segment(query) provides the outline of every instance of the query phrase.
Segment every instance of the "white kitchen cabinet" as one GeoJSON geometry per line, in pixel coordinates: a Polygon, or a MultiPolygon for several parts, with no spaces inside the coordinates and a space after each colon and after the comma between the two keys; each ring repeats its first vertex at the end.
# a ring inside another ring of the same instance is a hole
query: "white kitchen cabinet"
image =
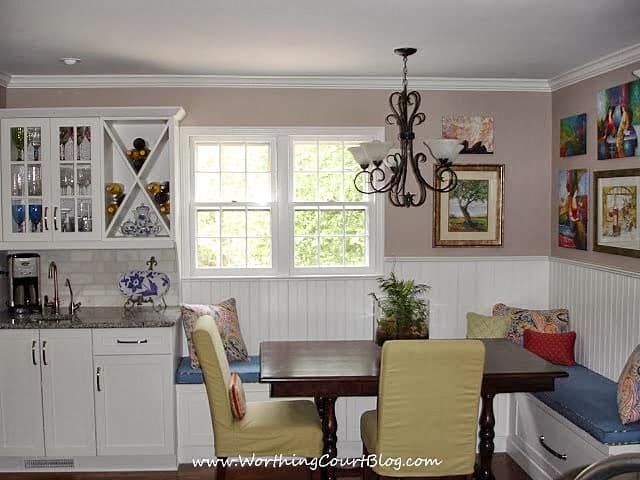
{"type": "Polygon", "coordinates": [[[98,455],[175,455],[174,347],[175,343],[174,328],[114,328],[93,330],[97,450],[98,455]]]}
{"type": "Polygon", "coordinates": [[[89,330],[54,329],[34,330],[0,330],[0,456],[52,456],[95,455],[95,426],[91,360],[92,356],[91,335],[89,330]]]}
{"type": "Polygon", "coordinates": [[[0,456],[44,456],[44,435],[42,407],[39,335],[39,330],[2,330],[0,334],[0,456]]]}
{"type": "Polygon", "coordinates": [[[178,125],[185,113],[181,107],[149,107],[129,108],[107,107],[109,108],[0,109],[1,129],[0,134],[2,222],[2,240],[0,249],[24,248],[25,241],[32,249],[79,248],[138,248],[153,245],[158,248],[174,247],[175,201],[180,186],[174,183],[176,173],[178,125]]]}
{"type": "Polygon", "coordinates": [[[91,330],[85,329],[71,329],[57,330],[42,329],[40,333],[43,411],[45,438],[45,451],[47,456],[90,456],[96,454],[95,420],[93,382],[91,330]]]}

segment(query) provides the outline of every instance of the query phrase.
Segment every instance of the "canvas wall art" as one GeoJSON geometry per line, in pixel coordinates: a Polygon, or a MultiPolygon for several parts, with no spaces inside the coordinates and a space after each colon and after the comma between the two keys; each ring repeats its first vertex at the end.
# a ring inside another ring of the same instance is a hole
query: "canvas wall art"
{"type": "Polygon", "coordinates": [[[594,238],[594,250],[602,252],[636,257],[640,257],[640,235],[638,229],[638,214],[640,194],[640,169],[626,169],[622,170],[594,171],[595,207],[594,212],[594,219],[596,226],[596,230],[594,238]]]}
{"type": "Polygon", "coordinates": [[[586,154],[587,146],[586,138],[587,126],[587,113],[584,113],[560,119],[560,156],[565,157],[586,154]]]}
{"type": "MultiPolygon", "coordinates": [[[[453,168],[458,177],[457,186],[450,192],[434,195],[434,211],[433,246],[437,247],[470,246],[502,246],[503,240],[503,219],[504,165],[457,165],[453,168]]],[[[436,187],[440,186],[440,180],[436,176],[436,187]]]]}
{"type": "Polygon", "coordinates": [[[494,152],[494,118],[490,116],[447,115],[442,118],[442,134],[444,138],[453,139],[459,139],[464,146],[461,154],[490,154],[494,152]]]}
{"type": "Polygon", "coordinates": [[[627,83],[607,89],[598,92],[597,106],[598,160],[608,159],[640,156],[640,79],[632,82],[627,83]]]}
{"type": "Polygon", "coordinates": [[[561,247],[583,250],[587,250],[588,212],[589,180],[589,174],[587,169],[575,169],[573,170],[562,170],[559,174],[559,232],[558,245],[561,247]]]}

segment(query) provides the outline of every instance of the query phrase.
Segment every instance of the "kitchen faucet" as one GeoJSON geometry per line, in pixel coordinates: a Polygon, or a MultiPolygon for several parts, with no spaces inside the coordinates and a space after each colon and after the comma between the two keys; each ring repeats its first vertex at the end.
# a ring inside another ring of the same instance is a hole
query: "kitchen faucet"
{"type": "Polygon", "coordinates": [[[82,302],[74,303],[74,296],[73,292],[69,278],[66,278],[65,283],[66,286],[68,286],[70,294],[70,303],[68,308],[69,314],[69,315],[73,316],[76,311],[80,308],[82,302]]]}
{"type": "Polygon", "coordinates": [[[48,276],[49,280],[53,278],[54,284],[54,297],[52,302],[47,305],[54,308],[53,314],[60,314],[60,308],[58,286],[58,280],[57,267],[56,263],[52,261],[49,265],[48,276]]]}

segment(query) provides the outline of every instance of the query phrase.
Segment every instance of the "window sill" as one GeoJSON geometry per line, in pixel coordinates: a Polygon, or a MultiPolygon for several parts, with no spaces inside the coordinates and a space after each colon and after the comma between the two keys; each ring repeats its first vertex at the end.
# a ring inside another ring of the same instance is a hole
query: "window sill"
{"type": "Polygon", "coordinates": [[[294,275],[290,274],[284,275],[233,275],[185,276],[180,279],[183,281],[243,281],[268,280],[302,280],[307,279],[328,280],[335,279],[333,280],[364,279],[374,279],[383,275],[383,273],[379,273],[335,274],[304,274],[294,275]]]}

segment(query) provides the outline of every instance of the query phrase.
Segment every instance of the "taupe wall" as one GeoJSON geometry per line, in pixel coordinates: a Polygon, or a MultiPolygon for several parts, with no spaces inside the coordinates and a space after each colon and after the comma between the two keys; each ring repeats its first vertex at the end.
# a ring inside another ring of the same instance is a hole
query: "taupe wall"
{"type": "Polygon", "coordinates": [[[579,83],[554,92],[552,101],[553,107],[553,159],[551,175],[552,194],[551,209],[551,255],[558,257],[598,264],[621,267],[629,270],[640,271],[640,259],[597,252],[593,251],[593,235],[595,228],[593,217],[595,199],[593,190],[592,171],[640,167],[640,158],[632,157],[621,159],[597,160],[597,92],[602,89],[621,84],[636,79],[631,72],[640,67],[640,62],[579,83]],[[558,172],[563,169],[586,168],[590,170],[591,193],[589,198],[588,251],[582,251],[558,247],[558,212],[559,196],[558,172]],[[559,154],[559,127],[561,117],[587,112],[587,155],[561,158],[559,154]]]}
{"type": "Polygon", "coordinates": [[[6,104],[6,88],[1,86],[0,87],[0,108],[4,108],[6,104]]]}
{"type": "MultiPolygon", "coordinates": [[[[536,93],[480,92],[423,92],[423,109],[428,117],[427,125],[417,128],[418,139],[441,136],[441,116],[448,113],[493,114],[495,118],[495,155],[463,156],[462,161],[469,163],[506,163],[505,182],[505,240],[503,248],[474,248],[459,249],[431,247],[432,202],[418,209],[386,208],[385,256],[525,255],[548,255],[550,242],[550,211],[551,187],[549,179],[551,164],[551,94],[536,93]]],[[[182,125],[221,126],[382,126],[388,112],[386,91],[275,89],[159,88],[117,89],[8,89],[6,107],[181,105],[188,113],[182,125]]],[[[388,128],[387,137],[395,136],[393,129],[388,128]]]]}

